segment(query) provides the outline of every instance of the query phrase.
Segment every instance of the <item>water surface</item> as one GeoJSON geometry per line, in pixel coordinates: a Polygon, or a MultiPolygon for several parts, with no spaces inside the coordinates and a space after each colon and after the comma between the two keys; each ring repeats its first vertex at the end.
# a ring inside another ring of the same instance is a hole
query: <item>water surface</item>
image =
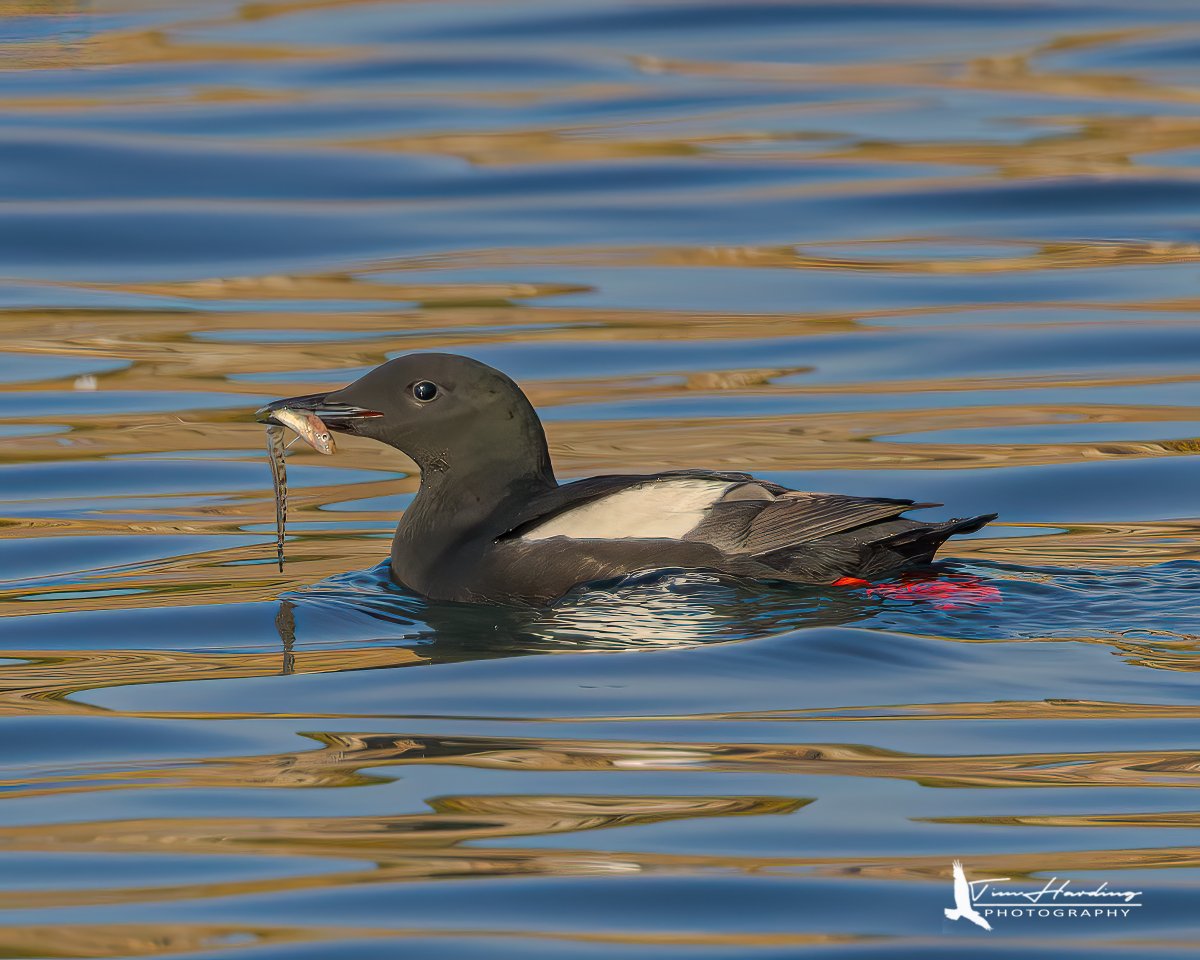
{"type": "Polygon", "coordinates": [[[15,2],[0,8],[0,731],[0,954],[27,957],[392,957],[717,958],[1193,955],[1200,930],[1199,498],[1200,14],[1189,0],[788,3],[629,2],[15,2]],[[677,573],[573,595],[548,612],[431,605],[390,585],[382,565],[394,521],[417,487],[413,465],[391,451],[349,437],[333,459],[294,449],[287,568],[275,571],[269,472],[252,410],[271,398],[332,388],[397,354],[452,349],[503,367],[543,411],[560,478],[700,466],[747,470],[796,487],[943,501],[942,516],[1000,511],[1002,521],[946,550],[952,597],[919,583],[857,589],[768,589],[677,573]],[[944,918],[954,858],[969,874],[1039,886],[1053,876],[1143,891],[1143,906],[1124,919],[997,919],[993,933],[944,918]]]}

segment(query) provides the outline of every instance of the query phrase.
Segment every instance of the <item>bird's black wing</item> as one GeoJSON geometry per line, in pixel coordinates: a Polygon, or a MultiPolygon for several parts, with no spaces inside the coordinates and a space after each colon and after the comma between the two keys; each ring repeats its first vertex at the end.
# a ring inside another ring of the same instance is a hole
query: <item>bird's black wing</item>
{"type": "Polygon", "coordinates": [[[754,556],[762,556],[896,518],[908,510],[939,506],[933,503],[918,503],[908,499],[870,498],[831,494],[793,492],[781,496],[766,505],[750,520],[737,551],[754,556]]]}
{"type": "Polygon", "coordinates": [[[763,557],[779,551],[788,551],[809,543],[897,518],[906,511],[936,505],[903,499],[854,497],[845,495],[788,491],[780,493],[769,491],[760,499],[730,498],[714,505],[705,521],[687,535],[687,539],[707,542],[727,553],[755,557],[763,557]]]}

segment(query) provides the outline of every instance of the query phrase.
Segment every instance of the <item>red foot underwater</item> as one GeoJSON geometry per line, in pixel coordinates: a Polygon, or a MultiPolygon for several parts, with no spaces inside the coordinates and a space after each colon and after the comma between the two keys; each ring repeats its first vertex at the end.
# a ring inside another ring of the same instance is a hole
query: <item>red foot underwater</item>
{"type": "Polygon", "coordinates": [[[852,577],[842,577],[833,582],[832,586],[867,587],[868,595],[893,599],[919,601],[934,601],[933,606],[937,609],[952,609],[983,602],[1002,602],[1002,595],[997,587],[985,583],[978,577],[967,575],[954,579],[938,578],[915,575],[908,575],[897,581],[885,582],[871,586],[868,581],[852,577]]]}

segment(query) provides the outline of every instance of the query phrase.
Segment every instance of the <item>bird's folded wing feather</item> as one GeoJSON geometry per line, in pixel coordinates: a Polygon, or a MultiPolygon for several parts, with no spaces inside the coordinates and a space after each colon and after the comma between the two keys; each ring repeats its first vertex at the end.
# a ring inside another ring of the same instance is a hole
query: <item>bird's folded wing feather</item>
{"type": "Polygon", "coordinates": [[[543,492],[520,506],[495,535],[497,540],[558,535],[611,538],[626,536],[668,536],[651,528],[673,529],[671,536],[710,544],[726,553],[757,557],[897,518],[907,510],[929,506],[906,499],[872,498],[795,491],[740,473],[687,470],[651,475],[625,475],[588,478],[543,492]],[[679,517],[679,523],[632,523],[629,511],[641,506],[679,517]]]}
{"type": "Polygon", "coordinates": [[[708,521],[688,537],[708,541],[728,552],[756,556],[763,556],[827,537],[898,517],[907,510],[930,506],[905,499],[867,498],[830,494],[789,491],[766,501],[735,501],[717,505],[708,521]]]}

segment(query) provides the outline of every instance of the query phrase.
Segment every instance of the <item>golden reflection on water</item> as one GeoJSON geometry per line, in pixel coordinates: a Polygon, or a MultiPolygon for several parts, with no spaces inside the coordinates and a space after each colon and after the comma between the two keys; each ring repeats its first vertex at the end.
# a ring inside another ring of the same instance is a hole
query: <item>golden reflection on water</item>
{"type": "Polygon", "coordinates": [[[291,784],[332,785],[339,776],[360,777],[362,769],[420,764],[446,764],[493,769],[539,771],[610,770],[616,772],[692,769],[715,772],[740,770],[773,773],[895,778],[941,788],[1060,786],[1131,786],[1196,787],[1200,756],[1194,751],[1065,753],[970,756],[916,756],[861,744],[666,744],[507,738],[466,737],[441,739],[329,733],[309,735],[326,745],[321,751],[270,758],[247,758],[222,770],[209,768],[194,771],[201,783],[221,782],[233,786],[247,771],[246,783],[269,784],[269,770],[277,770],[291,784]],[[301,771],[311,771],[312,779],[307,781],[301,771]]]}
{"type": "MultiPolygon", "coordinates": [[[[7,949],[15,956],[121,957],[174,955],[233,948],[301,946],[329,942],[331,951],[346,949],[344,929],[337,927],[230,926],[183,924],[145,926],[125,925],[73,925],[68,928],[40,926],[11,926],[0,929],[0,949],[7,949]],[[33,953],[53,948],[55,953],[33,953]]],[[[394,929],[358,927],[354,931],[354,941],[388,940],[403,948],[410,939],[425,947],[430,939],[477,940],[501,945],[507,941],[549,943],[565,949],[574,944],[611,944],[619,947],[632,945],[650,948],[683,945],[756,948],[780,946],[822,946],[871,942],[875,937],[840,934],[714,934],[702,936],[679,933],[589,931],[567,932],[506,928],[461,930],[453,928],[394,929]]]]}
{"type": "MultiPolygon", "coordinates": [[[[74,906],[92,903],[155,902],[457,877],[466,873],[481,876],[589,876],[671,869],[682,864],[678,858],[577,851],[539,850],[519,847],[465,848],[463,842],[582,831],[659,822],[675,818],[786,814],[803,805],[801,801],[768,798],[550,797],[448,797],[431,801],[432,814],[376,818],[238,820],[234,819],[110,822],[102,824],[61,824],[0,835],[0,850],[227,854],[318,857],[371,863],[369,868],[261,880],[158,888],[17,892],[15,905],[30,907],[74,906]]],[[[723,857],[706,866],[729,867],[723,857]]]]}
{"type": "MultiPolygon", "coordinates": [[[[160,764],[115,765],[110,771],[92,765],[58,769],[52,778],[13,778],[0,780],[4,795],[13,799],[136,788],[225,789],[358,787],[389,782],[390,778],[371,772],[417,765],[454,766],[503,771],[648,773],[685,771],[895,779],[940,789],[1104,787],[1115,788],[1197,788],[1200,754],[1193,750],[1067,752],[973,755],[918,755],[853,743],[724,744],[635,742],[508,737],[439,737],[309,732],[305,736],[322,744],[318,750],[276,755],[167,761],[160,764]]],[[[755,800],[680,798],[673,800],[608,795],[571,799],[521,796],[508,799],[492,797],[429,802],[440,813],[505,809],[523,823],[538,823],[537,829],[511,831],[535,834],[650,822],[642,814],[649,810],[683,817],[794,812],[801,800],[755,800]],[[544,820],[574,805],[579,816],[552,830],[544,820]]],[[[0,828],[0,847],[39,828],[0,828]]],[[[1181,709],[1170,715],[1194,720],[1197,711],[1181,709]]],[[[456,837],[447,825],[439,821],[437,836],[456,837]]],[[[311,827],[291,825],[286,830],[299,836],[311,827]]],[[[1146,827],[1157,824],[1155,815],[1144,818],[1146,827]]],[[[1132,710],[1125,717],[1153,716],[1132,710]]],[[[115,836],[106,822],[104,836],[115,836]]],[[[976,822],[968,817],[948,822],[976,822]]],[[[209,713],[210,718],[234,716],[209,713]]]]}

